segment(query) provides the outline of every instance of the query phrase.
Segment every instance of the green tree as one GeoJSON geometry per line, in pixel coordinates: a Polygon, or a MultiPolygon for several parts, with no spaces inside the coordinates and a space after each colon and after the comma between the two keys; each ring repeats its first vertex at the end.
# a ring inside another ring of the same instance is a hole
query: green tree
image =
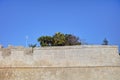
{"type": "Polygon", "coordinates": [[[42,36],[38,38],[38,42],[40,42],[40,45],[43,46],[51,46],[53,41],[53,38],[50,36],[42,36]]]}
{"type": "Polygon", "coordinates": [[[38,38],[38,42],[40,42],[40,45],[43,46],[58,46],[71,45],[81,45],[81,42],[79,41],[79,37],[77,37],[71,34],[64,34],[59,32],[57,33],[56,33],[52,36],[42,36],[38,38]]]}
{"type": "Polygon", "coordinates": [[[54,36],[53,37],[53,45],[56,46],[64,46],[65,44],[65,35],[59,32],[57,34],[56,32],[54,36]]]}

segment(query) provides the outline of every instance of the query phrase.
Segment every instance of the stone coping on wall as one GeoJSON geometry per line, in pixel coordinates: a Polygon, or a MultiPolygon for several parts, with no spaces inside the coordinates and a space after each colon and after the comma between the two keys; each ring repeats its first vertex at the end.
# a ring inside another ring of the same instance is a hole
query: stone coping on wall
{"type": "MultiPolygon", "coordinates": [[[[75,49],[80,48],[98,48],[102,47],[103,48],[118,48],[118,46],[116,45],[74,45],[72,46],[50,46],[46,47],[48,46],[42,47],[36,47],[33,49],[68,49],[73,48],[71,49],[77,48],[75,49]]],[[[9,46],[5,49],[22,49],[31,48],[31,47],[17,46],[9,46]]],[[[1,44],[0,47],[1,45],[0,49],[4,49],[4,46],[3,48],[1,44]]]]}
{"type": "Polygon", "coordinates": [[[114,45],[76,45],[74,46],[57,46],[43,47],[37,47],[33,49],[73,49],[86,48],[118,48],[118,46],[114,45]]]}

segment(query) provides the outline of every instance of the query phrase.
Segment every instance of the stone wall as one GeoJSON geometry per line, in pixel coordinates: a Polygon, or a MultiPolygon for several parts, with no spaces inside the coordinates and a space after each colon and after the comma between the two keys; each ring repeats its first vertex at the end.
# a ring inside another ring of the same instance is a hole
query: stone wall
{"type": "Polygon", "coordinates": [[[113,46],[95,45],[83,45],[81,46],[74,46],[54,47],[45,47],[29,48],[17,47],[1,48],[0,51],[0,80],[119,80],[120,78],[120,57],[118,53],[118,48],[117,46],[113,46]]]}
{"type": "Polygon", "coordinates": [[[120,67],[41,67],[37,68],[5,68],[0,69],[0,80],[120,80],[120,67]]]}

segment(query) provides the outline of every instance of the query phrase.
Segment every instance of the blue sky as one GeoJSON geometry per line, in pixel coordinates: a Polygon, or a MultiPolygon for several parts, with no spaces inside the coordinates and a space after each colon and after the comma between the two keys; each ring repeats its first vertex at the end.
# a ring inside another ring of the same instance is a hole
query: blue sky
{"type": "Polygon", "coordinates": [[[0,0],[0,44],[5,45],[3,46],[12,45],[17,46],[21,45],[25,46],[26,44],[26,38],[24,37],[28,36],[28,44],[32,44],[37,43],[38,45],[37,38],[43,35],[52,35],[57,32],[68,33],[73,34],[77,36],[82,40],[83,40],[89,44],[102,44],[103,39],[106,38],[109,42],[109,44],[114,45],[120,45],[120,40],[119,36],[120,32],[120,1],[118,0],[0,0]]]}

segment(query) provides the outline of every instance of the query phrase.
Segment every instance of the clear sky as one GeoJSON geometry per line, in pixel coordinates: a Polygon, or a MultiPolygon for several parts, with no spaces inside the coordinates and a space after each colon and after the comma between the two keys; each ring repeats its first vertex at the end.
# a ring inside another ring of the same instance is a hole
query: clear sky
{"type": "Polygon", "coordinates": [[[119,38],[120,32],[120,0],[0,0],[0,44],[5,45],[3,46],[12,45],[18,46],[21,45],[25,46],[26,44],[26,36],[28,36],[28,44],[32,44],[37,43],[38,45],[37,38],[43,35],[52,35],[57,32],[68,33],[73,34],[77,36],[89,44],[102,44],[103,39],[106,38],[109,42],[109,44],[114,45],[120,45],[120,36],[119,38]]]}

